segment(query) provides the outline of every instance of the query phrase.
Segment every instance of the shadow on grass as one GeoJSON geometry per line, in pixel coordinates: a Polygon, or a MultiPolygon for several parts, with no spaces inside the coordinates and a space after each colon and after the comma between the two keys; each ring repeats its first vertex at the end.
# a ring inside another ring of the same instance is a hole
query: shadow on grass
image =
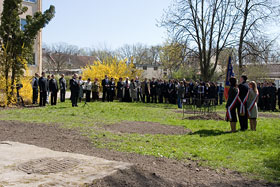
{"type": "Polygon", "coordinates": [[[201,137],[216,136],[218,136],[224,134],[228,134],[231,132],[227,132],[218,130],[210,130],[204,129],[202,130],[197,131],[189,134],[192,135],[199,135],[201,137]]]}
{"type": "Polygon", "coordinates": [[[264,159],[264,166],[268,168],[270,168],[271,174],[271,178],[275,181],[277,181],[280,185],[280,152],[276,153],[278,154],[273,154],[269,157],[266,159],[264,159]]]}

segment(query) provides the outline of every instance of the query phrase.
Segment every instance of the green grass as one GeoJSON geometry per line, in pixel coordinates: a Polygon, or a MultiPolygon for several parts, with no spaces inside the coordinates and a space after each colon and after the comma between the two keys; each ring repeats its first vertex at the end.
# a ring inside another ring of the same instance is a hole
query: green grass
{"type": "MultiPolygon", "coordinates": [[[[66,103],[60,103],[55,107],[50,106],[43,108],[27,109],[5,110],[0,111],[0,120],[16,120],[28,122],[46,123],[48,124],[57,123],[61,124],[66,128],[78,128],[92,139],[94,146],[112,149],[124,152],[133,152],[146,155],[153,155],[159,157],[164,157],[182,160],[190,159],[199,160],[202,165],[209,166],[216,169],[225,168],[245,173],[260,179],[264,179],[273,182],[280,182],[280,119],[264,118],[259,118],[256,132],[249,131],[230,134],[224,132],[229,130],[229,123],[222,121],[198,121],[182,120],[182,114],[173,112],[177,109],[175,105],[159,104],[125,103],[120,103],[116,102],[112,103],[88,103],[84,108],[82,102],[78,108],[72,108],[68,100],[66,103]],[[193,133],[188,135],[164,135],[116,134],[93,127],[106,124],[113,124],[122,121],[141,121],[158,122],[162,124],[181,126],[191,129],[193,133]]],[[[224,106],[218,106],[217,111],[224,111],[224,106]]]]}

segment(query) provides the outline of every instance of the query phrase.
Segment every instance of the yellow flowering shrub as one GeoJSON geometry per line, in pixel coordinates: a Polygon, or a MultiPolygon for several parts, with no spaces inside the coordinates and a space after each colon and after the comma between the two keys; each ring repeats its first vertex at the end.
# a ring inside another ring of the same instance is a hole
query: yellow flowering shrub
{"type": "Polygon", "coordinates": [[[104,62],[96,61],[94,61],[93,65],[89,65],[83,68],[82,67],[83,75],[82,73],[83,79],[88,79],[89,77],[92,81],[93,80],[97,77],[100,83],[103,78],[104,80],[105,75],[106,75],[110,78],[115,78],[113,79],[118,80],[121,76],[124,80],[127,77],[131,78],[130,79],[134,78],[134,80],[136,76],[140,77],[142,75],[142,71],[136,69],[134,64],[133,63],[133,62],[128,64],[126,63],[127,59],[121,60],[116,59],[118,58],[114,58],[106,60],[104,62]]]}
{"type": "MultiPolygon", "coordinates": [[[[25,104],[31,104],[32,100],[32,95],[33,93],[31,84],[32,78],[29,74],[28,68],[25,73],[25,76],[20,77],[20,79],[19,83],[20,83],[24,86],[19,91],[20,96],[22,97],[25,104]]],[[[0,77],[0,106],[7,106],[8,104],[8,96],[7,96],[5,91],[6,89],[6,81],[5,77],[1,76],[0,77]]],[[[14,92],[12,96],[9,97],[12,97],[12,102],[9,104],[12,105],[16,104],[17,98],[16,93],[16,89],[14,89],[14,92]]],[[[10,93],[12,87],[10,78],[9,76],[8,84],[9,92],[7,93],[10,93]]],[[[14,87],[16,86],[15,84],[14,87]]]]}
{"type": "Polygon", "coordinates": [[[25,104],[31,104],[32,102],[33,93],[32,84],[31,86],[32,78],[34,77],[30,76],[30,75],[28,70],[26,70],[25,76],[21,77],[21,80],[20,81],[23,86],[23,88],[21,88],[19,92],[21,97],[22,97],[25,104]]]}

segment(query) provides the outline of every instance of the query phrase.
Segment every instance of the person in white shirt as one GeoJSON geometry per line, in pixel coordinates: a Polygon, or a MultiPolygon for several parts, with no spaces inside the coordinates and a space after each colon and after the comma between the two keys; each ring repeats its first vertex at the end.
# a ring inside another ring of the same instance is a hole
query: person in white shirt
{"type": "Polygon", "coordinates": [[[86,94],[86,102],[90,102],[90,99],[92,87],[92,83],[90,78],[88,78],[88,80],[84,83],[86,94]]]}

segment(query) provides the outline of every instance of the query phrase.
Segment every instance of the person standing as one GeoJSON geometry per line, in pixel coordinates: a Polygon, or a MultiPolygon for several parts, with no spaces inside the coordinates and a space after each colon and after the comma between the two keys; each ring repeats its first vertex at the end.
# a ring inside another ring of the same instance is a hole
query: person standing
{"type": "Polygon", "coordinates": [[[79,92],[80,86],[77,79],[78,75],[76,74],[74,74],[72,79],[70,81],[70,85],[71,97],[72,107],[76,107],[78,106],[77,103],[79,95],[79,92]]]}
{"type": "Polygon", "coordinates": [[[67,85],[66,81],[64,77],[64,74],[61,74],[61,78],[59,79],[60,91],[60,100],[61,102],[65,102],[65,97],[67,85]]]}
{"type": "Polygon", "coordinates": [[[113,102],[115,95],[116,95],[115,92],[116,85],[115,84],[115,79],[113,78],[112,77],[109,83],[110,85],[109,97],[109,101],[113,102]]]}
{"type": "Polygon", "coordinates": [[[238,107],[238,113],[239,121],[241,129],[241,131],[244,131],[248,129],[248,122],[247,107],[247,103],[249,92],[249,87],[247,83],[246,84],[247,78],[247,76],[246,75],[242,75],[240,78],[240,84],[238,85],[239,91],[240,92],[239,95],[238,102],[239,100],[238,107]]]}
{"type": "Polygon", "coordinates": [[[135,82],[137,93],[137,102],[141,101],[140,100],[140,97],[142,101],[141,90],[141,82],[140,82],[138,77],[136,76],[135,82]]]}
{"type": "Polygon", "coordinates": [[[109,95],[110,87],[109,80],[107,75],[105,75],[105,77],[102,81],[103,94],[102,99],[103,103],[105,100],[106,97],[108,102],[109,102],[109,95]]]}
{"type": "Polygon", "coordinates": [[[119,102],[122,102],[123,100],[123,90],[124,84],[122,80],[122,77],[120,77],[118,82],[117,83],[117,97],[119,100],[119,102]]]}
{"type": "Polygon", "coordinates": [[[32,80],[33,97],[33,102],[31,103],[36,104],[38,103],[38,97],[39,83],[39,74],[37,73],[35,73],[35,75],[33,79],[32,80]]]}
{"type": "Polygon", "coordinates": [[[164,99],[164,103],[168,103],[168,96],[169,98],[168,91],[168,84],[166,80],[164,80],[162,87],[162,92],[164,99]]]}
{"type": "Polygon", "coordinates": [[[180,108],[181,110],[182,106],[182,99],[184,98],[185,90],[184,82],[182,81],[180,81],[179,85],[177,87],[177,98],[178,108],[180,108]]]}
{"type": "Polygon", "coordinates": [[[250,122],[250,128],[252,131],[256,131],[257,122],[258,114],[258,108],[257,104],[259,95],[257,88],[257,85],[255,81],[253,81],[249,83],[249,88],[250,86],[249,93],[247,103],[247,107],[248,115],[250,122]]]}
{"type": "Polygon", "coordinates": [[[40,100],[39,105],[41,106],[45,106],[46,104],[47,99],[48,83],[47,78],[45,76],[45,72],[42,72],[42,76],[40,77],[38,82],[40,91],[40,100]]]}
{"type": "Polygon", "coordinates": [[[92,87],[92,83],[90,78],[88,78],[88,80],[84,83],[85,87],[86,95],[86,102],[90,102],[90,99],[92,87]]]}
{"type": "Polygon", "coordinates": [[[132,102],[138,101],[137,100],[137,84],[136,86],[137,83],[133,80],[135,79],[131,79],[130,86],[130,90],[132,102]]]}
{"type": "Polygon", "coordinates": [[[141,84],[142,100],[143,103],[147,102],[148,104],[150,101],[150,85],[147,80],[147,78],[145,78],[145,79],[141,84]]]}
{"type": "Polygon", "coordinates": [[[79,102],[81,102],[84,95],[84,81],[82,80],[82,76],[79,76],[78,85],[79,83],[79,95],[78,96],[79,102]]]}
{"type": "Polygon", "coordinates": [[[51,105],[56,105],[57,101],[57,97],[58,87],[57,80],[56,80],[54,75],[52,73],[51,78],[49,81],[49,90],[51,94],[51,105]]]}
{"type": "Polygon", "coordinates": [[[130,82],[128,77],[127,77],[124,83],[124,91],[123,89],[124,93],[124,102],[131,102],[131,98],[130,87],[130,82]]]}
{"type": "Polygon", "coordinates": [[[159,103],[163,103],[163,99],[164,85],[162,80],[160,79],[158,82],[157,93],[158,97],[158,101],[159,103]]]}
{"type": "Polygon", "coordinates": [[[152,103],[157,103],[157,88],[158,84],[154,77],[153,77],[151,82],[150,83],[151,95],[152,99],[152,103]]]}
{"type": "Polygon", "coordinates": [[[226,117],[226,121],[230,121],[231,131],[232,132],[236,132],[236,125],[237,121],[236,110],[238,102],[239,92],[239,90],[237,86],[237,81],[235,77],[231,77],[229,80],[230,84],[230,87],[228,93],[228,99],[226,105],[227,114],[226,117]]]}
{"type": "Polygon", "coordinates": [[[222,105],[223,103],[224,89],[223,85],[222,87],[222,82],[218,87],[218,92],[219,100],[219,104],[222,105]]]}
{"type": "Polygon", "coordinates": [[[99,99],[99,83],[97,78],[96,77],[92,85],[92,97],[93,101],[98,101],[99,99]]]}
{"type": "Polygon", "coordinates": [[[47,90],[46,103],[49,104],[49,99],[50,93],[49,86],[49,82],[51,78],[51,76],[49,75],[47,75],[47,90]]]}
{"type": "Polygon", "coordinates": [[[176,102],[176,100],[175,102],[173,97],[174,93],[175,91],[176,93],[175,89],[175,85],[173,81],[174,80],[169,80],[169,82],[167,88],[168,95],[169,99],[168,97],[169,104],[175,104],[176,102]]]}

